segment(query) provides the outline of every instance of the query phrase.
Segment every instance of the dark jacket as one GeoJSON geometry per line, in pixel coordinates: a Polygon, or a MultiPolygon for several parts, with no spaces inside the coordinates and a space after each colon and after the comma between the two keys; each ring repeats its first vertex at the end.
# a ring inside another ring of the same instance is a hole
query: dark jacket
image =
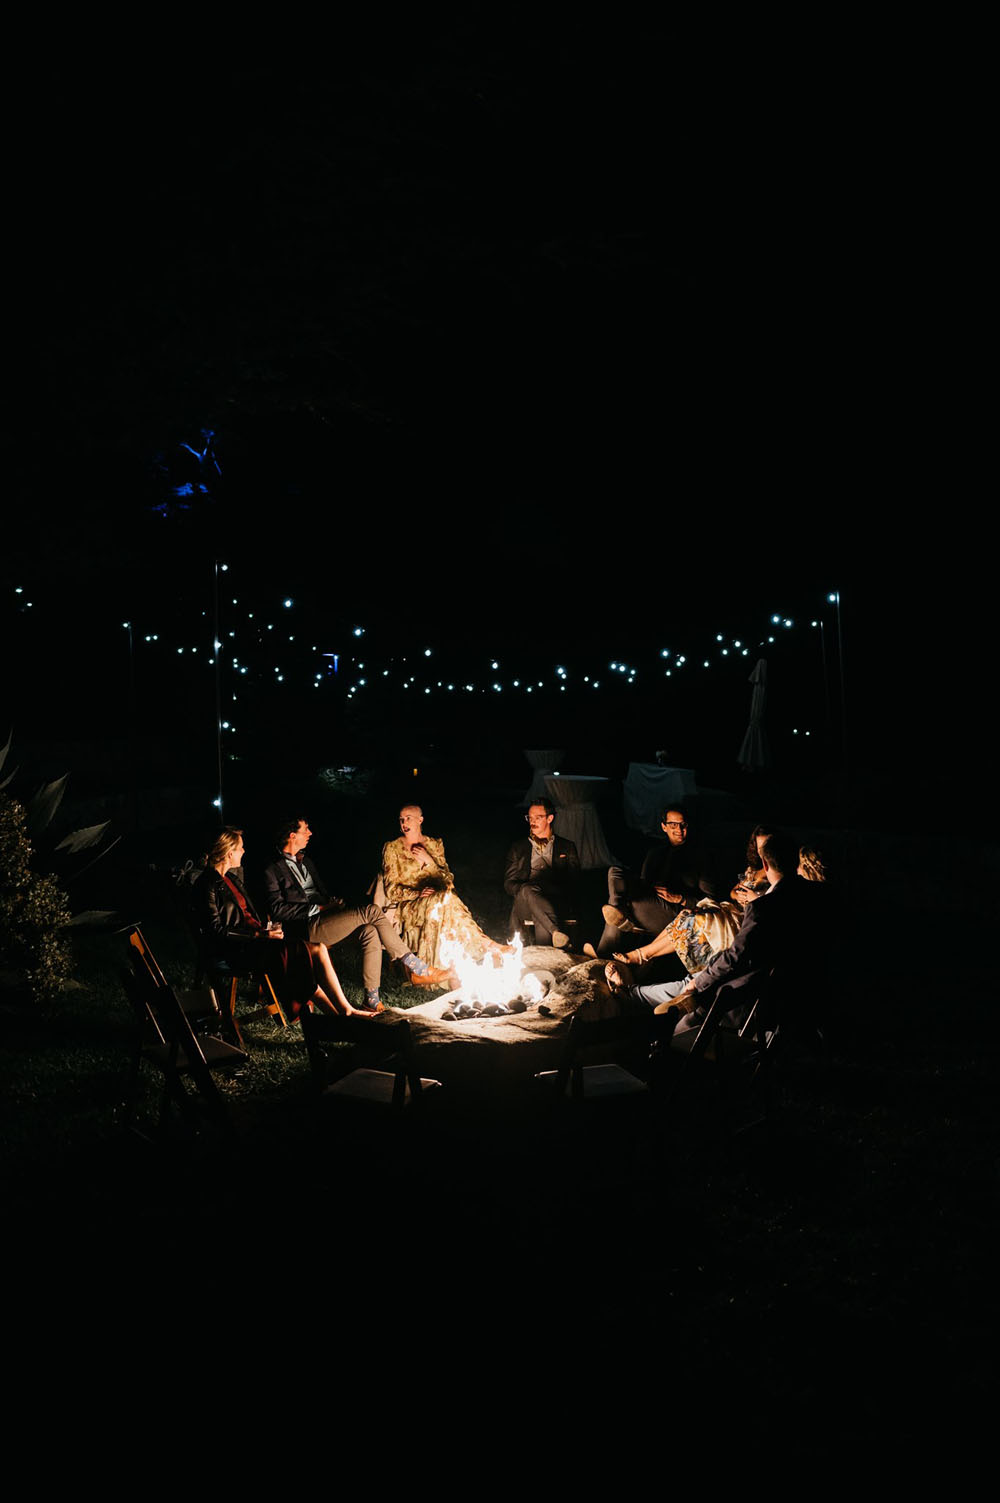
{"type": "Polygon", "coordinates": [[[648,850],[641,871],[641,880],[650,888],[661,886],[672,892],[683,894],[683,907],[694,907],[704,897],[717,898],[716,887],[708,871],[706,863],[696,845],[690,842],[677,846],[665,842],[648,850]]]}
{"type": "MultiPolygon", "coordinates": [[[[310,903],[289,867],[283,854],[279,853],[263,873],[266,907],[270,917],[284,926],[286,935],[290,937],[306,937],[308,933],[310,903]]],[[[316,891],[315,900],[322,907],[332,900],[309,854],[303,853],[301,864],[314,880],[316,891]]]]}
{"type": "Polygon", "coordinates": [[[761,978],[779,966],[787,981],[798,982],[805,990],[825,965],[827,947],[825,940],[827,909],[823,884],[808,882],[794,874],[783,877],[774,889],[748,904],[740,930],[730,946],[712,959],[692,980],[693,989],[699,993],[701,1006],[708,1006],[716,987],[727,987],[727,1008],[737,1014],[737,1022],[745,1015],[761,978]]]}
{"type": "MultiPolygon", "coordinates": [[[[552,888],[561,888],[570,899],[575,895],[576,885],[580,870],[579,856],[574,842],[559,836],[554,836],[553,865],[538,877],[542,885],[550,884],[552,888]]],[[[508,852],[504,881],[504,889],[512,898],[516,897],[521,887],[532,880],[531,865],[531,841],[527,837],[513,843],[508,852]]]]}
{"type": "MultiPolygon", "coordinates": [[[[194,884],[192,890],[192,911],[195,925],[202,942],[210,953],[219,954],[232,945],[240,946],[254,941],[256,931],[247,921],[234,895],[224,879],[212,867],[207,867],[194,884]]],[[[246,901],[250,914],[259,921],[259,916],[246,891],[241,868],[235,868],[227,874],[230,882],[239,889],[246,901]]]]}

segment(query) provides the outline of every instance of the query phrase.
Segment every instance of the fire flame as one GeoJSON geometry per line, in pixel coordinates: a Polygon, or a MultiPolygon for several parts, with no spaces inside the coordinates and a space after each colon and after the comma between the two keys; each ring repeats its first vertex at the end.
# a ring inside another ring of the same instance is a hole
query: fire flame
{"type": "Polygon", "coordinates": [[[461,992],[467,1001],[479,1003],[485,1007],[494,1004],[504,1008],[518,996],[530,1005],[543,999],[544,993],[543,985],[534,974],[523,970],[522,957],[523,946],[519,935],[514,937],[511,953],[490,952],[478,963],[453,936],[443,936],[439,946],[439,964],[454,970],[459,978],[461,992]]]}

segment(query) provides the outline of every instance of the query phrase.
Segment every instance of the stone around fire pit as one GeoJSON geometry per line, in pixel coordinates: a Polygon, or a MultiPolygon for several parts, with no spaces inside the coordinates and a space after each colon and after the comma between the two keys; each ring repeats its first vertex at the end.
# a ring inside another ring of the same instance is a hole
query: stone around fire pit
{"type": "Polygon", "coordinates": [[[577,1008],[594,997],[595,983],[603,971],[603,963],[585,961],[549,947],[532,946],[523,950],[523,968],[535,974],[546,986],[543,1014],[535,1004],[499,1017],[462,1018],[457,1015],[463,996],[456,990],[401,1012],[410,1022],[420,1070],[449,1084],[465,1084],[481,1089],[527,1081],[538,1071],[556,1068],[570,1018],[577,1008]]]}

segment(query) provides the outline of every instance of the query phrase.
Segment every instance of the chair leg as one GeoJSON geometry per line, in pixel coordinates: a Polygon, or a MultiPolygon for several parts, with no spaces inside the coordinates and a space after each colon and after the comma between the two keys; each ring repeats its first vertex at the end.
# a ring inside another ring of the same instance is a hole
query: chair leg
{"type": "Polygon", "coordinates": [[[571,1099],[575,1101],[582,1101],[584,1097],[583,1070],[582,1062],[578,1059],[573,1062],[571,1073],[571,1099]]]}
{"type": "Polygon", "coordinates": [[[275,1020],[280,1022],[283,1029],[288,1027],[287,1017],[278,999],[270,978],[265,972],[261,984],[260,993],[263,994],[265,987],[270,997],[270,1002],[265,1001],[263,1005],[266,1012],[275,1020]]]}
{"type": "Polygon", "coordinates": [[[238,1047],[244,1048],[242,1035],[235,1014],[235,1007],[237,995],[238,981],[237,976],[231,976],[227,987],[220,986],[223,1004],[220,1010],[222,1015],[223,1031],[228,1034],[238,1047]]]}

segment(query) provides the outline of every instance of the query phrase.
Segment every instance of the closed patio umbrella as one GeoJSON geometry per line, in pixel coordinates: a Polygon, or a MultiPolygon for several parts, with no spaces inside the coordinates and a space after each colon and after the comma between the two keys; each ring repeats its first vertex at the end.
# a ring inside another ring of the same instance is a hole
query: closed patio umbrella
{"type": "Polygon", "coordinates": [[[763,721],[767,690],[767,659],[759,658],[748,680],[753,686],[750,720],[738,756],[739,767],[746,771],[759,770],[769,766],[771,762],[763,721]]]}

